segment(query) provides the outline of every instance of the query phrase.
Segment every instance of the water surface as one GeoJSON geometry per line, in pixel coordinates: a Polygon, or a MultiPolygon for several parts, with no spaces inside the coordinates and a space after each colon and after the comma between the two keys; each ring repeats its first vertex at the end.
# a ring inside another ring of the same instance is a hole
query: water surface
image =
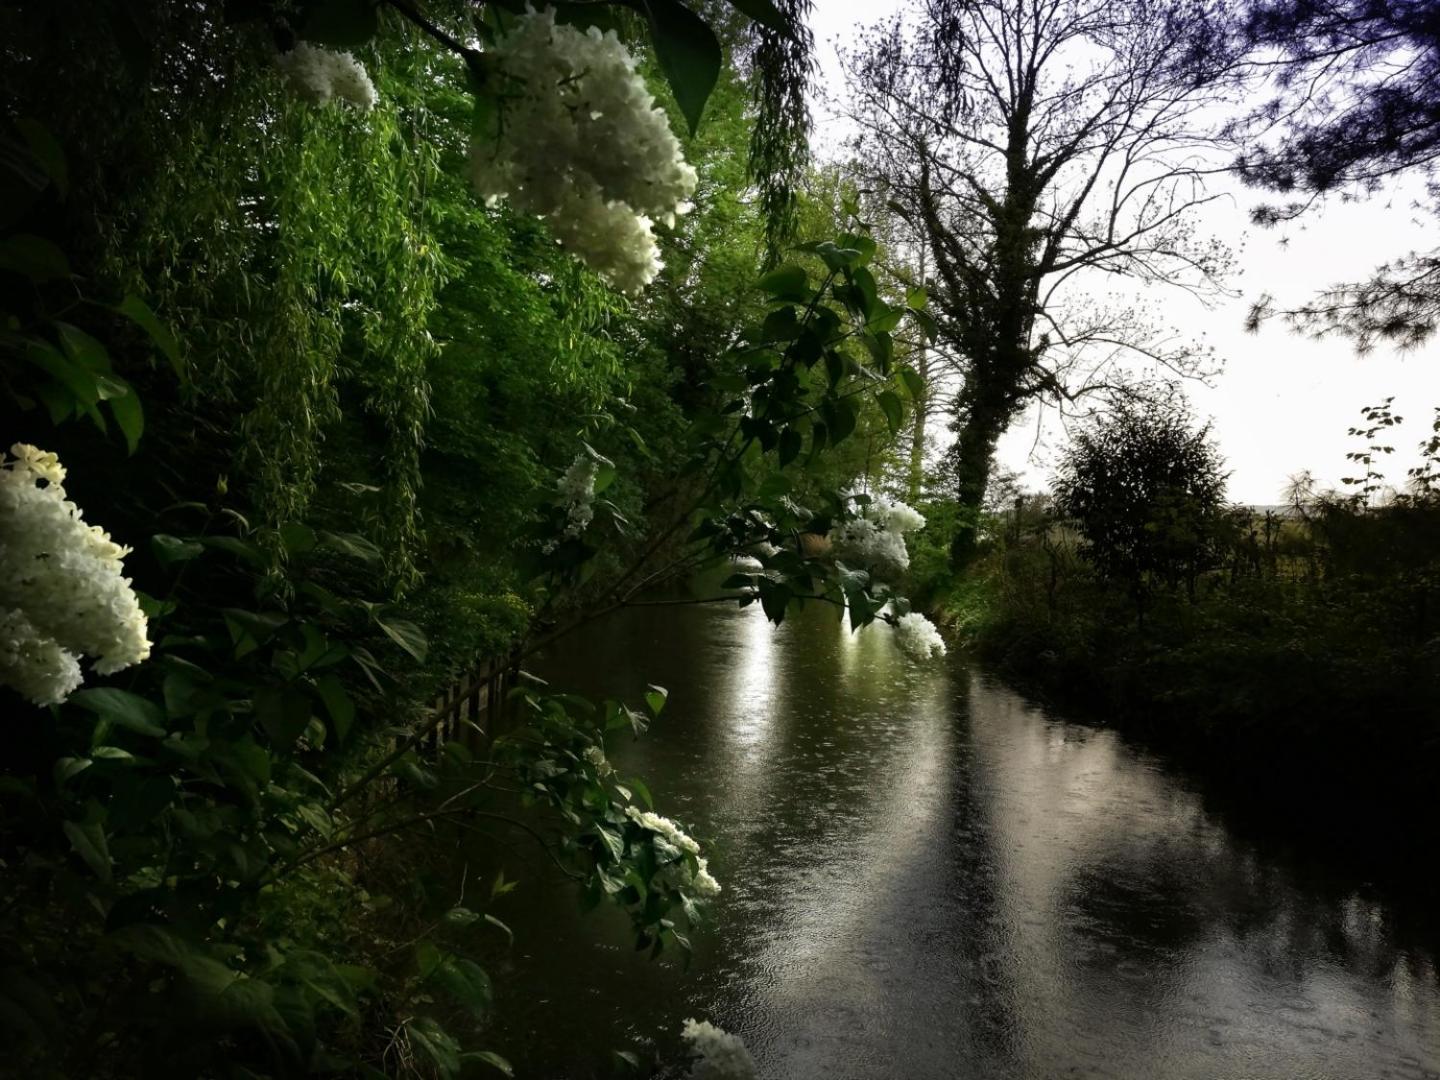
{"type": "Polygon", "coordinates": [[[712,869],[724,884],[689,971],[635,953],[623,917],[578,914],[573,894],[536,864],[512,864],[525,883],[493,909],[515,929],[518,943],[497,971],[500,995],[488,1043],[513,1059],[520,1077],[579,1079],[610,1074],[605,1048],[671,1053],[683,1018],[707,1018],[744,1037],[767,1080],[1092,1077],[1296,1080],[1440,1077],[1440,1001],[1434,897],[1417,886],[1386,887],[1322,844],[1297,845],[1204,794],[1199,784],[1107,730],[1066,723],[955,657],[918,666],[901,659],[883,626],[851,635],[825,610],[808,611],[776,631],[753,609],[712,606],[623,612],[568,639],[536,667],[547,678],[590,693],[637,697],[650,680],[670,687],[670,705],[645,738],[611,747],[621,772],[647,778],[659,808],[707,838],[712,869]]]}

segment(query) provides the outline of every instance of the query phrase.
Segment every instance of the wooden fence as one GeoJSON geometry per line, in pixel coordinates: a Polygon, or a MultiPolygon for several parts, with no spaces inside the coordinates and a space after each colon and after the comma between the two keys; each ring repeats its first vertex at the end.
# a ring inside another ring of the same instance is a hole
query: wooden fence
{"type": "Polygon", "coordinates": [[[446,742],[459,740],[474,744],[476,740],[488,741],[494,738],[504,715],[504,704],[518,673],[518,665],[512,657],[507,656],[488,660],[452,684],[447,691],[436,699],[432,716],[440,715],[441,719],[431,730],[427,738],[428,749],[435,751],[446,742]]]}

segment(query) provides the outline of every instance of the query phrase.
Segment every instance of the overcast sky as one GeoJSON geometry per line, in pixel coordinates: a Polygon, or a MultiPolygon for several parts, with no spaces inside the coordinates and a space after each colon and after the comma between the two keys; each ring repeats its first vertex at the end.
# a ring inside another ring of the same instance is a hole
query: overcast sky
{"type": "MultiPolygon", "coordinates": [[[[1191,382],[1186,390],[1199,416],[1212,420],[1215,437],[1230,469],[1229,494],[1234,501],[1258,504],[1280,503],[1288,477],[1307,468],[1325,485],[1336,486],[1355,470],[1343,456],[1358,443],[1345,432],[1360,421],[1360,407],[1393,395],[1395,411],[1406,421],[1390,440],[1397,449],[1383,469],[1397,483],[1417,460],[1415,447],[1429,432],[1434,407],[1440,406],[1440,341],[1402,355],[1382,345],[1363,358],[1343,339],[1318,342],[1294,335],[1277,321],[1251,336],[1242,326],[1249,305],[1260,293],[1272,292],[1280,306],[1299,304],[1325,285],[1362,278],[1377,264],[1410,251],[1440,246],[1434,219],[1412,209],[1412,195],[1402,192],[1352,204],[1335,203],[1299,224],[1269,231],[1252,228],[1247,217],[1259,194],[1221,178],[1211,189],[1230,193],[1204,209],[1203,225],[1238,251],[1236,286],[1242,295],[1208,309],[1179,289],[1156,292],[1165,318],[1186,338],[1204,338],[1226,365],[1212,388],[1191,382]]],[[[842,100],[846,90],[835,44],[853,44],[858,28],[899,9],[902,0],[816,0],[812,23],[828,95],[842,100]]],[[[1052,412],[1038,423],[1032,413],[1000,443],[999,463],[1022,473],[1029,487],[1044,487],[1065,434],[1052,412]]],[[[836,152],[846,129],[834,106],[817,96],[814,102],[817,150],[822,157],[836,152]]]]}

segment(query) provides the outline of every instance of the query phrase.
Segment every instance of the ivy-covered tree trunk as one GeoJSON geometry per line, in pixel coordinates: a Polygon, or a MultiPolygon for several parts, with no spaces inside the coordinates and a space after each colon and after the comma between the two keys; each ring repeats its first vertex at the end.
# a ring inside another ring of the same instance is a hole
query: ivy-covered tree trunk
{"type": "Polygon", "coordinates": [[[1007,421],[1003,413],[993,410],[985,410],[978,414],[972,414],[958,431],[956,442],[952,450],[955,481],[955,497],[960,510],[957,530],[951,542],[950,557],[952,568],[960,571],[970,563],[976,552],[981,509],[989,479],[996,445],[1007,421]]]}

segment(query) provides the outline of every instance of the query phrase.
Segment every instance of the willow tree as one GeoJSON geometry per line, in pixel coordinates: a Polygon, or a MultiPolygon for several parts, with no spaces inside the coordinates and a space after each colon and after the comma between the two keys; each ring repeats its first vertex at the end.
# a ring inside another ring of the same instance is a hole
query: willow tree
{"type": "Polygon", "coordinates": [[[1204,297],[1220,289],[1230,253],[1198,230],[1195,211],[1218,196],[1206,190],[1209,107],[1220,103],[1227,85],[1225,66],[1200,50],[1181,48],[1205,0],[927,0],[917,20],[902,16],[869,32],[849,60],[857,152],[872,185],[917,226],[928,248],[937,351],[955,362],[960,384],[952,409],[954,476],[963,524],[952,545],[952,562],[963,565],[974,547],[978,515],[998,439],[1024,409],[1037,400],[1062,404],[1118,384],[1106,374],[1128,354],[1180,376],[1200,373],[1207,354],[1174,341],[1131,301],[1087,298],[1079,289],[1099,273],[1182,287],[1204,297]]]}

